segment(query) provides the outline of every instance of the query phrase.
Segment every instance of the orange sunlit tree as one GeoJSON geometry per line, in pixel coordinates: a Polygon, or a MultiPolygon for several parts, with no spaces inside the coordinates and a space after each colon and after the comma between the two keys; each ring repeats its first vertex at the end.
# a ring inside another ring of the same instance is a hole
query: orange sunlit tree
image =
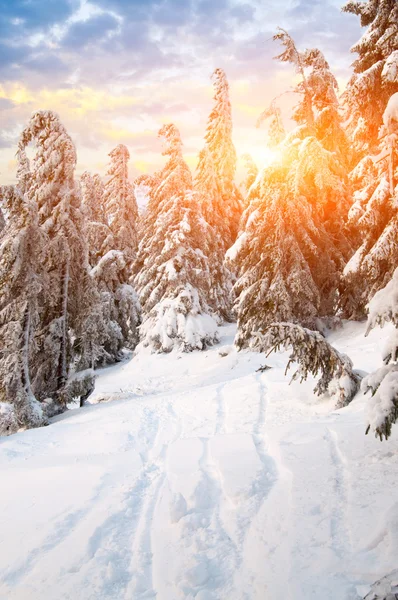
{"type": "MultiPolygon", "coordinates": [[[[319,317],[332,317],[335,310],[340,277],[346,258],[350,256],[351,248],[344,229],[344,217],[348,209],[346,182],[346,170],[345,153],[347,142],[341,127],[336,92],[336,82],[322,53],[315,49],[302,53],[298,51],[291,36],[281,29],[274,38],[282,42],[285,51],[277,58],[293,64],[302,77],[295,91],[300,97],[293,116],[298,126],[277,145],[279,156],[272,165],[263,170],[249,190],[249,203],[243,217],[241,234],[227,256],[239,275],[234,287],[238,324],[237,343],[240,348],[250,345],[253,333],[273,322],[286,321],[302,323],[313,328],[320,327],[319,317]]],[[[280,116],[274,104],[261,117],[271,117],[273,144],[275,145],[275,131],[279,137],[283,129],[279,122],[280,116]]]]}

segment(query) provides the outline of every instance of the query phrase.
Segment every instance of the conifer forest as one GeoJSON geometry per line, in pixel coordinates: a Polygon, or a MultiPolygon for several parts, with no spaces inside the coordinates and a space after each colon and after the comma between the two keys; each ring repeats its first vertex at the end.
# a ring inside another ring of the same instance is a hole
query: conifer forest
{"type": "Polygon", "coordinates": [[[398,0],[291,0],[285,3],[231,0],[136,0],[31,1],[9,0],[0,13],[0,600],[311,600],[392,600],[398,593],[398,0]]]}

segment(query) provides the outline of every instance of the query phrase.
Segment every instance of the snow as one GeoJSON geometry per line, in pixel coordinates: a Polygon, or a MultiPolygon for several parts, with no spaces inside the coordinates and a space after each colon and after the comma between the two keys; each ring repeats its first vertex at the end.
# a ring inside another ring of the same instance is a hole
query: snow
{"type": "Polygon", "coordinates": [[[369,330],[376,325],[379,324],[383,326],[385,322],[390,321],[397,322],[398,290],[398,267],[394,272],[392,279],[388,282],[386,286],[377,292],[369,303],[368,308],[369,312],[368,319],[368,328],[369,330]]]}
{"type": "MultiPolygon", "coordinates": [[[[0,598],[6,600],[133,600],[155,598],[162,600],[258,600],[281,598],[285,600],[359,600],[369,592],[373,583],[395,570],[398,551],[398,426],[393,427],[391,439],[383,443],[365,433],[368,398],[360,392],[348,407],[334,411],[333,400],[313,396],[314,381],[288,383],[290,378],[284,375],[288,353],[263,355],[232,348],[235,325],[220,327],[221,343],[203,352],[159,354],[140,352],[131,359],[97,372],[97,387],[87,406],[55,417],[48,427],[22,432],[0,440],[1,493],[0,498],[0,598]],[[255,371],[266,362],[272,368],[261,373],[255,371]]],[[[381,365],[380,348],[394,327],[376,328],[365,338],[366,323],[350,323],[330,334],[328,341],[352,358],[355,368],[368,373],[381,365]]]]}
{"type": "Polygon", "coordinates": [[[239,236],[233,245],[227,250],[226,255],[226,259],[232,262],[235,261],[239,253],[243,247],[247,240],[248,236],[246,232],[242,232],[239,236]]]}
{"type": "Polygon", "coordinates": [[[398,91],[390,97],[383,115],[383,123],[386,128],[388,133],[395,133],[398,121],[398,91]]]}
{"type": "Polygon", "coordinates": [[[398,83],[398,50],[395,50],[390,54],[385,62],[382,72],[382,78],[385,82],[394,83],[398,83]]]}

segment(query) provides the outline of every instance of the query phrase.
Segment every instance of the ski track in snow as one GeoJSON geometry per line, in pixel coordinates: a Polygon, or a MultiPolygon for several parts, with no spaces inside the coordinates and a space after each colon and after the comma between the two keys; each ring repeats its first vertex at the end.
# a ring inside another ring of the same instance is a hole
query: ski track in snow
{"type": "MultiPolygon", "coordinates": [[[[262,600],[282,597],[287,600],[359,600],[357,586],[368,585],[394,568],[398,542],[394,529],[398,519],[398,500],[394,483],[398,475],[398,436],[394,432],[389,453],[362,430],[363,399],[334,414],[331,405],[312,398],[312,383],[289,385],[283,374],[286,362],[284,354],[270,356],[271,371],[255,373],[263,361],[263,356],[230,349],[235,327],[226,326],[221,346],[189,355],[141,356],[99,373],[96,396],[113,400],[62,415],[48,428],[22,433],[0,441],[0,464],[5,485],[0,500],[0,600],[262,600]],[[223,342],[227,349],[223,356],[218,354],[223,342]]],[[[344,352],[343,332],[335,335],[344,352]]],[[[348,330],[347,345],[353,348],[352,331],[348,330]]]]}

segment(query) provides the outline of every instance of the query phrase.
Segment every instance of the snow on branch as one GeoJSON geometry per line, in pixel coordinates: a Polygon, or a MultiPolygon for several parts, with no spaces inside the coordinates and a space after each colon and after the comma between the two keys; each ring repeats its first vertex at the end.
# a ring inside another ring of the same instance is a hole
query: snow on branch
{"type": "Polygon", "coordinates": [[[294,372],[291,382],[300,378],[300,382],[305,381],[310,373],[315,377],[322,374],[313,391],[319,396],[328,393],[337,400],[336,409],[348,405],[355,395],[359,387],[360,378],[353,370],[353,364],[349,357],[339,352],[325,340],[321,334],[291,323],[278,323],[269,325],[264,334],[260,334],[254,343],[258,348],[267,351],[267,356],[274,351],[292,349],[286,369],[286,374],[292,363],[298,363],[298,369],[294,372]]]}

